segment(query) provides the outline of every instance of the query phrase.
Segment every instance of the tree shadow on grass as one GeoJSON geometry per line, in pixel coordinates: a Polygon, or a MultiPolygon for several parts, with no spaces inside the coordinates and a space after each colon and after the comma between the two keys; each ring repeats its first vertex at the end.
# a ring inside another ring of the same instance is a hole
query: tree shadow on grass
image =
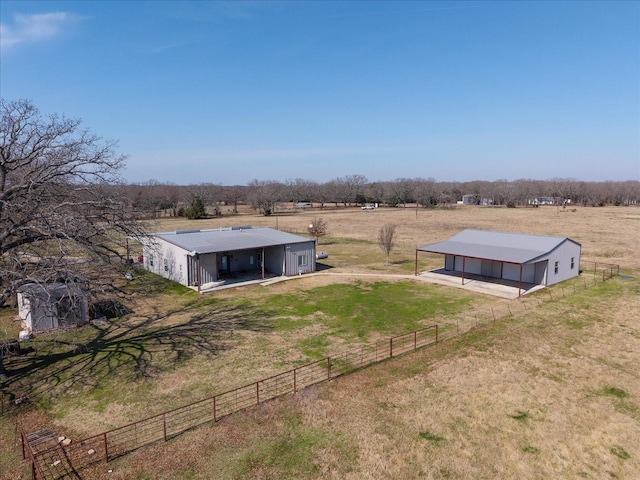
{"type": "Polygon", "coordinates": [[[201,307],[186,307],[168,315],[155,313],[147,316],[89,325],[70,331],[40,336],[31,341],[35,351],[25,356],[8,358],[4,363],[6,378],[0,388],[2,393],[12,399],[26,396],[35,401],[51,402],[62,395],[72,395],[119,381],[125,389],[127,382],[139,382],[152,378],[160,372],[173,369],[181,363],[197,355],[214,356],[235,346],[241,331],[266,331],[270,329],[267,323],[244,307],[228,306],[209,307],[205,313],[201,307]],[[184,318],[168,325],[166,321],[174,316],[184,318]]]}

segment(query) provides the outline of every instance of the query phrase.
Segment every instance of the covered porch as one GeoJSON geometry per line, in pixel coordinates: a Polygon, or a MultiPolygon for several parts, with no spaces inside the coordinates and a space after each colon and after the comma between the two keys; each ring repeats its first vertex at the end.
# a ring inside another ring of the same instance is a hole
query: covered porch
{"type": "Polygon", "coordinates": [[[432,270],[419,272],[415,275],[421,280],[443,285],[459,288],[509,299],[515,299],[543,288],[545,286],[532,283],[512,280],[495,278],[471,273],[465,273],[439,268],[432,270]]]}

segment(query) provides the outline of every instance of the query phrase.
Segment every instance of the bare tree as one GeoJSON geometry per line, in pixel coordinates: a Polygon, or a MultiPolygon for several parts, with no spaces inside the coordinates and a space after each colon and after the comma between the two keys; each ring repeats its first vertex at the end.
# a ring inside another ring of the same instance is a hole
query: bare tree
{"type": "Polygon", "coordinates": [[[319,239],[327,234],[327,222],[320,217],[315,217],[309,225],[308,230],[309,234],[316,238],[316,242],[319,246],[319,239]]]}
{"type": "Polygon", "coordinates": [[[437,205],[437,195],[435,189],[435,179],[430,177],[427,179],[416,179],[416,202],[423,207],[427,208],[437,205]]]}
{"type": "Polygon", "coordinates": [[[407,178],[399,178],[390,184],[392,189],[392,193],[394,197],[392,202],[396,205],[402,204],[403,207],[406,207],[406,203],[414,201],[414,196],[416,183],[414,180],[407,178]]]}
{"type": "Polygon", "coordinates": [[[380,229],[378,235],[378,244],[382,250],[386,255],[387,267],[390,262],[389,260],[391,251],[392,251],[396,244],[396,240],[395,236],[396,232],[396,226],[393,224],[384,224],[380,229]]]}
{"type": "Polygon", "coordinates": [[[90,266],[106,274],[105,265],[118,266],[112,260],[126,255],[129,236],[142,234],[143,230],[133,215],[125,195],[118,186],[120,170],[124,167],[125,156],[115,154],[116,142],[103,140],[86,129],[80,129],[80,121],[52,115],[45,117],[28,100],[8,101],[1,99],[0,107],[0,305],[4,304],[22,284],[33,282],[46,283],[72,279],[79,275],[85,277],[90,266]]]}
{"type": "Polygon", "coordinates": [[[313,190],[317,184],[314,181],[297,178],[295,179],[290,179],[286,180],[285,185],[287,199],[295,203],[300,202],[311,202],[313,199],[313,190]]]}
{"type": "Polygon", "coordinates": [[[275,213],[276,203],[281,200],[283,187],[281,183],[274,181],[260,181],[254,178],[248,185],[250,188],[248,194],[248,198],[253,208],[263,213],[264,216],[269,216],[275,213]]]}
{"type": "Polygon", "coordinates": [[[233,213],[236,214],[238,213],[238,205],[240,202],[245,200],[246,194],[246,187],[237,185],[224,188],[223,196],[224,202],[228,205],[233,205],[233,213]]]}

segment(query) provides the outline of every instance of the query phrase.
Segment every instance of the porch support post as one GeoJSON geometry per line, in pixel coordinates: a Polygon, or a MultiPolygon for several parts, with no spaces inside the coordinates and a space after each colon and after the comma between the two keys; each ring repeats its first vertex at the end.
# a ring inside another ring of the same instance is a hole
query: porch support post
{"type": "Polygon", "coordinates": [[[200,263],[199,254],[196,254],[196,274],[198,286],[198,293],[201,293],[201,278],[200,263]]]}
{"type": "Polygon", "coordinates": [[[417,267],[418,259],[418,249],[416,248],[415,258],[415,262],[414,275],[417,276],[418,272],[418,265],[417,267]]]}
{"type": "Polygon", "coordinates": [[[261,272],[262,278],[264,281],[265,275],[265,270],[264,265],[265,259],[264,254],[265,256],[264,248],[263,246],[261,253],[261,272]]]}
{"type": "MultiPolygon", "coordinates": [[[[462,285],[464,285],[464,278],[465,268],[466,256],[463,256],[462,276],[462,285]]],[[[455,262],[455,256],[454,258],[454,264],[455,262]]]]}
{"type": "Polygon", "coordinates": [[[522,281],[523,265],[521,264],[520,263],[519,281],[519,292],[518,297],[521,297],[522,281]]]}

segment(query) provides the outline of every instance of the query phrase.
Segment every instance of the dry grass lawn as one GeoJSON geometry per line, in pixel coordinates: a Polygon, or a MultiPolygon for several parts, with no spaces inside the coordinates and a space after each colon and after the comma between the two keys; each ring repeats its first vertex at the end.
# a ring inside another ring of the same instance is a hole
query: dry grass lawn
{"type": "MultiPolygon", "coordinates": [[[[414,271],[415,247],[447,238],[465,227],[570,237],[582,244],[583,260],[621,264],[621,273],[631,279],[618,278],[588,289],[556,286],[553,301],[542,291],[525,303],[439,287],[453,297],[470,301],[469,310],[455,318],[446,318],[450,340],[275,401],[182,435],[166,444],[157,444],[80,474],[85,478],[139,479],[270,479],[293,478],[342,479],[453,479],[640,478],[640,288],[640,208],[577,208],[575,212],[550,208],[502,208],[460,207],[452,209],[417,210],[401,208],[370,211],[331,209],[267,217],[248,215],[190,222],[164,218],[155,231],[240,225],[267,226],[302,233],[313,218],[321,215],[328,225],[328,235],[320,240],[319,251],[329,252],[330,273],[372,273],[382,278],[387,274],[410,274],[414,271]],[[396,224],[398,240],[388,267],[377,243],[378,228],[386,222],[396,224]],[[478,315],[488,312],[513,312],[474,328],[478,315]],[[469,333],[455,337],[455,324],[469,333]]],[[[228,324],[220,330],[217,353],[199,351],[173,369],[154,371],[150,378],[123,385],[117,399],[64,397],[65,385],[43,384],[43,388],[59,388],[60,403],[51,405],[46,421],[39,410],[28,415],[76,435],[88,435],[276,373],[307,360],[301,352],[288,347],[305,338],[317,338],[327,334],[319,324],[275,334],[257,325],[252,328],[237,324],[231,311],[228,324]]],[[[156,327],[181,326],[193,313],[188,307],[178,308],[170,298],[137,298],[133,316],[117,328],[125,329],[153,317],[156,327]]],[[[219,299],[248,298],[268,300],[269,296],[341,282],[367,280],[323,275],[270,285],[227,290],[213,294],[219,299]]],[[[338,351],[350,346],[351,340],[331,336],[326,351],[338,351]]],[[[441,265],[441,257],[419,256],[420,270],[441,265]]],[[[19,469],[12,469],[0,478],[15,478],[19,469]]]]}

